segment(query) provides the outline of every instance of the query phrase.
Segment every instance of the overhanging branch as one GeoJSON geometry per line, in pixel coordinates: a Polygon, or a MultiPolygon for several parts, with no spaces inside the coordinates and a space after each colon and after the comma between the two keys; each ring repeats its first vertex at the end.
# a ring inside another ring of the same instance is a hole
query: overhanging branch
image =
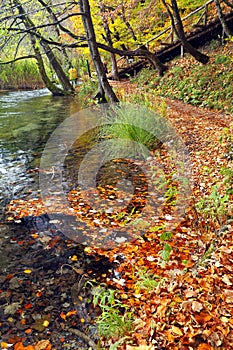
{"type": "Polygon", "coordinates": [[[29,55],[25,56],[22,56],[9,61],[1,62],[0,60],[0,65],[4,65],[13,63],[20,60],[28,59],[32,58],[36,59],[36,56],[34,55],[29,55]]]}

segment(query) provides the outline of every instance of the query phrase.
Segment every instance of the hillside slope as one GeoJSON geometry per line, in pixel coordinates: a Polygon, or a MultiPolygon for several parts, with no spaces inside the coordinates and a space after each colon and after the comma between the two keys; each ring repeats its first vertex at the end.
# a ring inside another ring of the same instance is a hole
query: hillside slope
{"type": "Polygon", "coordinates": [[[224,46],[219,40],[214,40],[203,47],[203,51],[210,56],[210,60],[207,65],[203,65],[194,60],[188,53],[182,58],[177,58],[169,63],[169,70],[165,73],[163,77],[158,77],[155,71],[148,69],[143,69],[136,78],[132,79],[132,82],[137,83],[138,86],[146,92],[149,92],[173,99],[177,99],[196,106],[212,108],[227,113],[233,113],[233,107],[232,99],[233,93],[233,83],[232,78],[233,74],[232,59],[233,42],[228,40],[224,46]]]}

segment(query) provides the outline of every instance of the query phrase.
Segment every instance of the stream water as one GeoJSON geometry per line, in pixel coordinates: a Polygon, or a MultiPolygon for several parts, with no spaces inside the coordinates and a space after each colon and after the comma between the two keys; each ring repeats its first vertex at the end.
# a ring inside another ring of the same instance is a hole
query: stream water
{"type": "Polygon", "coordinates": [[[5,342],[11,344],[23,339],[24,345],[32,345],[41,340],[47,339],[59,350],[66,348],[73,349],[88,349],[86,341],[69,331],[79,319],[83,319],[86,323],[78,324],[78,328],[88,334],[91,319],[95,317],[95,311],[88,309],[88,301],[91,296],[91,290],[82,287],[86,280],[82,275],[88,273],[96,277],[104,271],[110,271],[111,266],[107,258],[89,257],[80,245],[70,242],[62,233],[50,226],[47,214],[28,217],[18,222],[8,222],[6,216],[7,205],[13,200],[25,203],[39,197],[39,174],[41,155],[50,136],[61,123],[80,109],[78,97],[52,97],[47,89],[32,91],[0,92],[0,322],[0,342],[5,342]],[[75,316],[64,323],[59,313],[67,313],[70,309],[75,316]],[[33,331],[25,337],[25,331],[29,326],[33,331]],[[21,314],[19,310],[23,310],[24,323],[21,322],[21,314]],[[71,263],[76,267],[74,271],[71,267],[71,263]],[[45,318],[49,326],[44,325],[45,318]],[[94,314],[90,319],[90,313],[94,314]],[[74,255],[75,261],[71,260],[74,255]]]}
{"type": "MultiPolygon", "coordinates": [[[[79,108],[77,98],[71,97],[52,97],[46,88],[41,90],[30,91],[0,92],[0,243],[9,233],[9,226],[4,221],[3,214],[7,204],[13,199],[23,199],[37,196],[38,188],[38,173],[36,170],[39,166],[41,155],[47,140],[49,136],[58,125],[73,113],[77,112],[79,108]]],[[[8,263],[4,251],[0,250],[0,266],[4,266],[8,263]]]]}

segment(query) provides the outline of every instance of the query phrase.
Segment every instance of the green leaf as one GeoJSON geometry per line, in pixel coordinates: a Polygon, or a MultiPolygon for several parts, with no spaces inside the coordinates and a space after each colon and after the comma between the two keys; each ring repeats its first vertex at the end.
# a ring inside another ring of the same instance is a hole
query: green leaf
{"type": "Polygon", "coordinates": [[[161,258],[165,261],[169,261],[170,259],[170,252],[164,250],[162,251],[161,252],[161,258]]]}
{"type": "Polygon", "coordinates": [[[173,233],[168,231],[169,232],[165,232],[160,235],[160,240],[164,241],[169,240],[173,237],[173,233]]]}
{"type": "Polygon", "coordinates": [[[168,252],[169,254],[172,250],[171,246],[167,243],[165,243],[164,247],[164,251],[168,252]]]}

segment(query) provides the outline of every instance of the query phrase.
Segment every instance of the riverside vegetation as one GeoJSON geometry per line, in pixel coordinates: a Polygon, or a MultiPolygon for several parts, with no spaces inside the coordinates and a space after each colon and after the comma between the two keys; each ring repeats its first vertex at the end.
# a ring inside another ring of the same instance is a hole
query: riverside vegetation
{"type": "MultiPolygon", "coordinates": [[[[160,219],[145,229],[145,235],[133,243],[127,243],[110,251],[85,247],[86,254],[99,254],[118,264],[115,270],[116,278],[103,275],[101,283],[91,279],[87,283],[92,284],[92,298],[87,302],[97,309],[97,336],[95,327],[91,334],[100,339],[95,349],[126,350],[136,349],[154,350],[159,348],[176,350],[182,348],[186,349],[190,346],[199,350],[228,349],[233,346],[231,325],[233,312],[233,304],[230,254],[232,250],[233,214],[232,181],[232,126],[228,121],[233,121],[230,115],[233,106],[225,89],[231,92],[232,84],[229,79],[231,41],[222,48],[217,41],[204,49],[211,51],[212,63],[204,69],[187,55],[182,61],[182,73],[176,66],[176,60],[171,63],[173,67],[162,78],[158,78],[151,70],[145,70],[128,85],[128,92],[119,84],[115,91],[123,101],[140,104],[158,111],[167,118],[166,102],[155,102],[155,95],[177,98],[202,107],[207,106],[225,113],[226,121],[214,118],[215,114],[206,109],[189,109],[182,104],[182,111],[173,111],[170,117],[173,122],[182,125],[182,135],[189,148],[194,168],[194,188],[184,219],[172,232],[167,230],[165,224],[160,219]],[[219,93],[213,104],[212,98],[215,91],[222,91],[224,97],[219,93]],[[220,62],[221,71],[220,78],[215,73],[220,62]],[[193,98],[192,92],[199,96],[197,100],[193,98]],[[206,84],[197,84],[201,78],[206,84]],[[186,79],[186,85],[182,84],[182,78],[186,79]],[[181,86],[184,92],[179,94],[181,86]],[[211,84],[207,83],[211,77],[211,84]],[[208,133],[205,131],[208,124],[208,133]]],[[[151,136],[137,128],[128,128],[121,130],[123,138],[128,137],[141,142],[151,144],[151,136]]],[[[94,82],[86,82],[80,88],[80,94],[85,93],[86,105],[92,103],[94,82]]],[[[110,124],[108,130],[104,129],[101,137],[118,135],[117,124],[110,124]]],[[[172,206],[176,198],[176,192],[171,184],[172,192],[169,204],[172,206]]],[[[17,214],[19,218],[25,208],[18,206],[17,214]]],[[[124,119],[124,125],[130,125],[132,119],[124,119]]]]}
{"type": "Polygon", "coordinates": [[[44,86],[35,61],[30,59],[23,61],[19,61],[11,64],[5,65],[1,65],[0,70],[0,89],[3,90],[31,89],[44,88],[44,86]]]}

